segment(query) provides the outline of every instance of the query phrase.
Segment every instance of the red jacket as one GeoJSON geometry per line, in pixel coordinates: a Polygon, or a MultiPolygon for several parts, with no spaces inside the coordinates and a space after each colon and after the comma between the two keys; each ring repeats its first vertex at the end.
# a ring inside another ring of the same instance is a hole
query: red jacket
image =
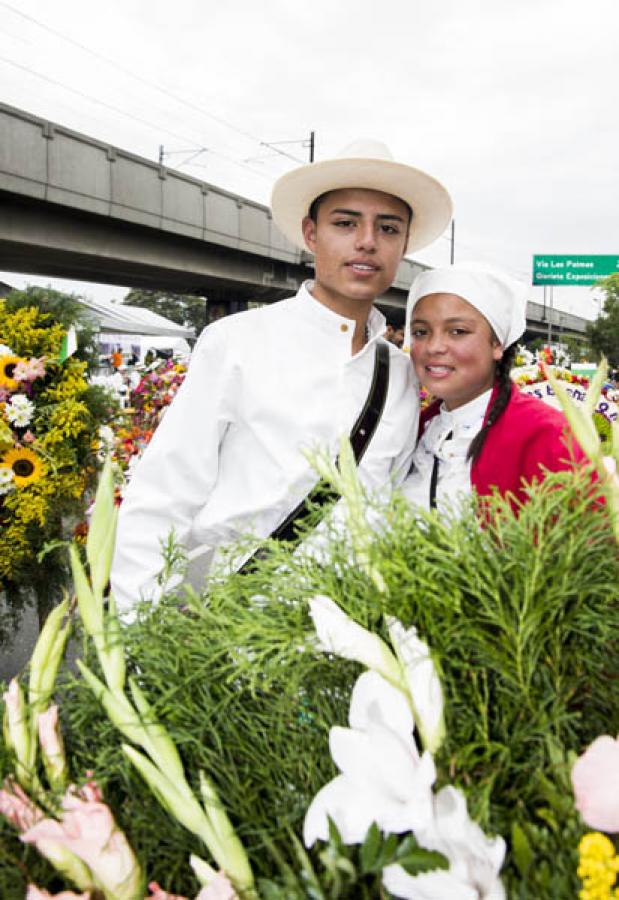
{"type": "MultiPolygon", "coordinates": [[[[490,427],[481,452],[471,467],[471,481],[478,495],[482,496],[490,494],[494,485],[502,496],[509,492],[516,498],[515,506],[527,499],[522,484],[542,480],[544,476],[542,469],[557,471],[570,468],[586,459],[585,455],[571,434],[567,421],[562,413],[535,397],[522,393],[514,383],[507,407],[494,425],[490,427]]],[[[423,410],[420,419],[420,436],[428,421],[438,414],[441,401],[436,400],[423,410]]],[[[484,417],[485,424],[489,409],[499,389],[495,386],[484,417]]]]}

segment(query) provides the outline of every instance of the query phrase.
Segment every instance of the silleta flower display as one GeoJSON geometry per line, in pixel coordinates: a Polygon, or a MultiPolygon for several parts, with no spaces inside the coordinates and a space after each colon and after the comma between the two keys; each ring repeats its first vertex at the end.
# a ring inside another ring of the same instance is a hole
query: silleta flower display
{"type": "MultiPolygon", "coordinates": [[[[587,833],[587,826],[611,831],[618,820],[612,773],[617,757],[617,685],[615,656],[608,651],[616,638],[619,523],[618,437],[615,430],[609,453],[601,448],[589,405],[575,405],[550,373],[552,385],[596,473],[603,504],[597,502],[589,471],[556,473],[534,488],[518,517],[504,498],[492,498],[494,512],[482,529],[473,515],[448,523],[432,512],[416,514],[397,496],[371,516],[347,440],[341,442],[338,469],[324,454],[315,456],[316,470],[343,493],[342,518],[323,533],[318,560],[303,542],[296,552],[276,546],[248,576],[215,574],[203,596],[190,589],[138,607],[134,622],[122,625],[108,587],[117,512],[111,457],[103,468],[86,541],[69,549],[82,650],[67,668],[62,663],[72,624],[69,596],[50,613],[36,645],[26,677],[12,679],[4,694],[4,739],[0,743],[0,836],[9,867],[0,866],[2,900],[371,900],[495,900],[524,896],[612,900],[619,863],[613,841],[602,833],[587,833]]],[[[603,368],[591,385],[594,400],[604,375],[603,368]]]]}
{"type": "Polygon", "coordinates": [[[86,502],[84,497],[87,487],[94,482],[96,472],[93,445],[99,424],[88,405],[89,386],[86,380],[86,363],[72,356],[61,363],[59,359],[65,328],[35,306],[11,308],[6,301],[0,302],[0,585],[27,582],[37,556],[46,542],[63,537],[63,521],[71,517],[81,517],[86,502]]]}

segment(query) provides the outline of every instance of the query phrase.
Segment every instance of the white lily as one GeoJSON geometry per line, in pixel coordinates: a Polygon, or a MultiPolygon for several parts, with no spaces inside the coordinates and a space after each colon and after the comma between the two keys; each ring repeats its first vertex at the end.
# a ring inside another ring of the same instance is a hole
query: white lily
{"type": "Polygon", "coordinates": [[[341,773],[317,794],[307,812],[304,825],[304,839],[306,846],[311,846],[317,839],[328,840],[328,817],[333,819],[345,843],[358,843],[363,841],[370,825],[374,822],[385,832],[396,833],[424,826],[431,816],[432,804],[431,787],[437,775],[431,755],[425,752],[421,759],[413,737],[414,721],[404,695],[375,672],[362,673],[353,689],[349,718],[351,729],[335,727],[330,730],[330,747],[332,756],[341,773]]]}
{"type": "Polygon", "coordinates": [[[424,747],[432,754],[436,753],[445,737],[444,711],[444,702],[441,683],[427,644],[419,638],[415,626],[406,630],[396,618],[388,617],[387,622],[390,637],[403,671],[412,705],[414,718],[424,747]]]}
{"type": "Polygon", "coordinates": [[[402,867],[396,864],[385,868],[383,875],[383,883],[394,896],[408,900],[443,900],[448,897],[452,900],[504,900],[505,894],[499,875],[505,853],[505,843],[500,836],[491,839],[486,836],[478,824],[470,819],[463,794],[451,785],[440,790],[434,797],[432,814],[425,827],[413,830],[421,847],[442,853],[450,862],[449,871],[431,872],[416,876],[408,875],[402,867]]]}
{"type": "Polygon", "coordinates": [[[320,643],[320,649],[359,663],[377,672],[395,686],[403,688],[402,672],[398,661],[385,642],[375,634],[362,627],[348,616],[334,601],[323,595],[317,595],[309,601],[310,612],[320,643]]]}

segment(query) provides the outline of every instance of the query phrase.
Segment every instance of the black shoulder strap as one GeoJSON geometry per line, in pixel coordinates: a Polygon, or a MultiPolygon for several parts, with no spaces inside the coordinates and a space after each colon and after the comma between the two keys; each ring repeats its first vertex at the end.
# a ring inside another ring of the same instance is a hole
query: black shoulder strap
{"type": "MultiPolygon", "coordinates": [[[[377,428],[385,405],[389,380],[390,356],[389,346],[386,341],[377,340],[376,345],[374,368],[370,389],[364,406],[352,429],[349,437],[357,465],[359,464],[377,428]]],[[[313,508],[317,506],[323,507],[324,511],[340,497],[339,493],[320,480],[302,500],[274,530],[269,538],[288,542],[298,540],[298,528],[307,520],[313,508]]],[[[253,570],[256,560],[264,556],[264,550],[258,549],[243,565],[239,571],[243,574],[253,570]]]]}

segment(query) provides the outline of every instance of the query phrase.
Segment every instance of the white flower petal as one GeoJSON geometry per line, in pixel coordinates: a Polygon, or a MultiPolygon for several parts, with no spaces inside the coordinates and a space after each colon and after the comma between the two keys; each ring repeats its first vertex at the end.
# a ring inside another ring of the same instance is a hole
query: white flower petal
{"type": "Polygon", "coordinates": [[[322,788],[315,797],[307,811],[304,823],[304,842],[308,848],[317,840],[328,840],[328,816],[334,821],[345,844],[362,843],[370,826],[376,819],[377,797],[372,790],[360,791],[358,786],[343,776],[338,776],[322,788]]]}
{"type": "Polygon", "coordinates": [[[478,824],[470,819],[463,794],[451,785],[441,789],[434,798],[434,817],[426,828],[416,830],[416,836],[421,846],[443,853],[450,860],[450,873],[476,888],[481,898],[500,898],[505,895],[498,875],[505,856],[505,841],[499,836],[491,839],[486,836],[478,824]]]}
{"type": "Polygon", "coordinates": [[[412,702],[415,721],[420,733],[423,744],[430,752],[435,753],[444,739],[445,731],[443,710],[444,704],[441,683],[427,644],[417,636],[417,630],[414,626],[406,630],[396,618],[387,618],[389,634],[404,672],[412,702]]]}
{"type": "Polygon", "coordinates": [[[392,864],[383,870],[383,883],[387,890],[396,897],[405,900],[479,900],[478,892],[473,888],[452,875],[449,871],[437,870],[415,876],[409,875],[399,864],[392,864]]]}
{"type": "Polygon", "coordinates": [[[12,483],[14,479],[14,473],[11,467],[4,466],[0,466],[0,486],[3,486],[12,483]]]}
{"type": "Polygon", "coordinates": [[[401,682],[401,671],[398,661],[385,643],[375,634],[367,630],[346,615],[342,609],[329,598],[323,595],[319,595],[309,600],[310,612],[322,649],[348,659],[357,661],[369,668],[378,672],[390,682],[397,684],[401,682]]]}
{"type": "Polygon", "coordinates": [[[374,783],[388,799],[394,798],[404,803],[415,787],[415,778],[418,761],[406,744],[392,732],[386,729],[377,727],[365,732],[335,726],[330,733],[330,744],[331,756],[341,772],[361,787],[374,783]]]}
{"type": "MultiPolygon", "coordinates": [[[[352,692],[349,716],[349,724],[356,729],[364,730],[372,725],[380,725],[391,730],[405,740],[410,740],[414,729],[414,722],[410,706],[402,691],[394,687],[375,671],[364,672],[357,680],[352,692]]],[[[419,756],[416,745],[412,740],[412,746],[417,756],[419,756]]]]}

